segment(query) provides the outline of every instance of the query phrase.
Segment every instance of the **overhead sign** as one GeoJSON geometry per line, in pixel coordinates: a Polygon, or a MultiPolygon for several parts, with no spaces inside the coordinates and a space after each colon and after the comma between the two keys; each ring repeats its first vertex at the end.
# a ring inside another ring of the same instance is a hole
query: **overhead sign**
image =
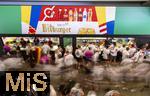
{"type": "Polygon", "coordinates": [[[126,7],[94,6],[49,6],[36,5],[32,6],[0,6],[0,35],[3,34],[49,34],[47,35],[54,34],[92,34],[101,35],[105,34],[110,35],[150,35],[150,7],[126,7]]]}
{"type": "Polygon", "coordinates": [[[21,7],[22,23],[22,33],[25,34],[113,34],[114,32],[115,13],[116,8],[114,7],[105,7],[87,6],[23,6],[21,7]]]}

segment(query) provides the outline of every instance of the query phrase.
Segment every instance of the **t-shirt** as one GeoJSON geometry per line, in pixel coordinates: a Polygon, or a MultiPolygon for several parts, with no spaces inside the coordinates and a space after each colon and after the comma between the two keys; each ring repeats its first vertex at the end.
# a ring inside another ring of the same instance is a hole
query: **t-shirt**
{"type": "Polygon", "coordinates": [[[93,61],[97,62],[99,57],[99,52],[95,52],[95,54],[93,56],[93,61]]]}
{"type": "Polygon", "coordinates": [[[74,58],[72,54],[69,54],[65,56],[64,59],[64,64],[67,66],[73,65],[74,63],[74,58]]]}
{"type": "Polygon", "coordinates": [[[96,47],[94,44],[91,44],[87,47],[91,48],[91,50],[95,51],[96,47]]]}
{"type": "Polygon", "coordinates": [[[143,62],[144,58],[144,52],[140,50],[141,51],[139,51],[136,53],[135,54],[132,58],[134,61],[139,63],[143,62]]]}
{"type": "Polygon", "coordinates": [[[11,48],[9,46],[5,45],[3,48],[6,53],[9,52],[10,52],[11,48]]]}
{"type": "Polygon", "coordinates": [[[132,47],[134,48],[130,48],[129,51],[130,56],[133,56],[136,51],[136,48],[132,47]]]}
{"type": "Polygon", "coordinates": [[[85,51],[89,48],[87,46],[81,46],[82,51],[85,51]]]}
{"type": "Polygon", "coordinates": [[[130,58],[129,57],[129,51],[125,50],[122,52],[122,59],[130,58]]]}
{"type": "Polygon", "coordinates": [[[77,49],[75,52],[76,57],[80,58],[81,57],[83,56],[83,53],[81,49],[77,49]]]}
{"type": "Polygon", "coordinates": [[[120,47],[118,50],[118,51],[122,52],[127,49],[124,47],[120,47]]]}
{"type": "Polygon", "coordinates": [[[91,59],[94,54],[93,51],[89,50],[87,50],[86,52],[85,50],[84,56],[89,59],[91,59]]]}
{"type": "Polygon", "coordinates": [[[117,56],[117,48],[114,48],[110,50],[110,54],[113,56],[117,56]]]}
{"type": "Polygon", "coordinates": [[[105,60],[109,59],[108,58],[108,54],[109,56],[110,50],[105,48],[104,47],[103,54],[102,55],[105,60]]]}
{"type": "Polygon", "coordinates": [[[44,54],[48,54],[50,50],[50,49],[49,45],[45,44],[42,46],[42,53],[44,54]]]}

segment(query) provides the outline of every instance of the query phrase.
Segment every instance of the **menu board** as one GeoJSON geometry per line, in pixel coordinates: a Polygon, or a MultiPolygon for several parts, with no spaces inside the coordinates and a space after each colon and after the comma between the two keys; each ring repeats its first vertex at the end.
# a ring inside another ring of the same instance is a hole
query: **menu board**
{"type": "Polygon", "coordinates": [[[115,14],[116,7],[110,7],[82,6],[23,6],[21,7],[22,25],[22,33],[25,34],[112,34],[114,30],[115,14]]]}

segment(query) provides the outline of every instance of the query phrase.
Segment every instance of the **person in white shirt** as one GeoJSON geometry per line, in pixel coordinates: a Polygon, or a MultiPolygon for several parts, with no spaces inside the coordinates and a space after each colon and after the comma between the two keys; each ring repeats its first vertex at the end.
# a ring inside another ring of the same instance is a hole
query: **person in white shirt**
{"type": "Polygon", "coordinates": [[[84,55],[83,54],[82,50],[80,46],[79,45],[75,52],[75,56],[78,58],[80,58],[84,55]]]}
{"type": "Polygon", "coordinates": [[[135,49],[134,44],[132,44],[130,49],[129,50],[130,57],[133,57],[136,51],[136,47],[135,49]]]}
{"type": "Polygon", "coordinates": [[[97,50],[95,50],[95,52],[92,58],[93,58],[93,60],[95,64],[98,63],[99,57],[100,52],[97,50]]]}
{"type": "Polygon", "coordinates": [[[78,45],[78,47],[75,51],[75,56],[77,60],[77,64],[78,63],[76,67],[77,67],[79,70],[82,63],[83,57],[83,52],[81,48],[82,47],[78,45]]]}
{"type": "Polygon", "coordinates": [[[103,59],[106,61],[108,61],[109,57],[108,59],[110,53],[110,49],[109,51],[108,47],[105,47],[103,50],[103,59]]]}
{"type": "Polygon", "coordinates": [[[64,55],[64,65],[67,66],[72,66],[73,65],[75,60],[73,55],[71,55],[73,54],[68,51],[66,51],[66,53],[64,55]]]}
{"type": "Polygon", "coordinates": [[[64,59],[62,56],[62,54],[60,50],[58,48],[55,52],[55,64],[57,64],[57,67],[63,67],[64,65],[64,61],[63,63],[64,59]]]}
{"type": "Polygon", "coordinates": [[[125,49],[126,51],[126,45],[122,45],[118,50],[118,51],[123,52],[125,49]]]}
{"type": "Polygon", "coordinates": [[[129,48],[127,46],[126,51],[125,49],[122,53],[122,60],[129,58],[129,48]]]}
{"type": "Polygon", "coordinates": [[[50,50],[50,45],[49,47],[48,42],[45,42],[41,49],[42,49],[42,54],[48,55],[46,54],[48,54],[50,50]]]}
{"type": "Polygon", "coordinates": [[[144,53],[144,49],[143,48],[141,49],[136,53],[135,54],[131,59],[135,61],[134,62],[138,63],[142,63],[144,59],[144,55],[145,57],[144,53]]]}
{"type": "Polygon", "coordinates": [[[56,49],[58,50],[55,50],[55,59],[58,59],[60,55],[62,58],[62,51],[60,49],[56,49]]]}
{"type": "Polygon", "coordinates": [[[94,43],[91,43],[87,46],[90,47],[93,52],[95,51],[96,47],[94,43]]]}
{"type": "Polygon", "coordinates": [[[87,50],[88,48],[88,47],[84,42],[81,46],[81,48],[83,52],[87,50]]]}
{"type": "Polygon", "coordinates": [[[110,51],[111,59],[110,61],[112,62],[116,62],[116,58],[118,49],[116,47],[112,47],[110,51]]]}

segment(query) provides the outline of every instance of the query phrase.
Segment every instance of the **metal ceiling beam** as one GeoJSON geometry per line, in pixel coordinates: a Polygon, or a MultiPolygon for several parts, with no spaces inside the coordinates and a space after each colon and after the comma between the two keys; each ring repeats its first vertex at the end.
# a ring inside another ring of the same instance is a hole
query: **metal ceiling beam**
{"type": "MultiPolygon", "coordinates": [[[[80,0],[80,1],[97,1],[97,2],[143,2],[143,1],[149,1],[149,0],[80,0]]],[[[63,0],[63,1],[79,1],[79,0],[63,0]]],[[[50,0],[50,1],[62,1],[62,0],[50,0]]],[[[37,0],[33,0],[33,1],[37,1],[37,0]]],[[[45,0],[45,1],[48,1],[48,0],[45,0]]],[[[40,1],[40,0],[39,1],[40,1]]],[[[44,0],[43,0],[44,1],[44,0]]]]}
{"type": "Polygon", "coordinates": [[[77,1],[75,2],[82,1],[91,1],[104,2],[145,2],[150,0],[0,0],[0,2],[3,1],[9,2],[7,1],[12,2],[17,2],[15,1],[19,2],[17,1],[22,2],[30,2],[34,1],[35,2],[40,2],[38,1],[42,2],[46,2],[57,1],[63,2],[68,1],[77,1]]]}
{"type": "Polygon", "coordinates": [[[148,4],[149,0],[0,0],[0,5],[87,5],[102,6],[148,6],[149,2],[148,4]]]}
{"type": "Polygon", "coordinates": [[[117,2],[119,3],[113,2],[77,2],[73,1],[71,2],[0,2],[0,5],[65,5],[63,6],[68,5],[72,5],[79,6],[84,5],[82,6],[86,5],[84,6],[89,5],[93,6],[91,5],[96,6],[145,6],[140,4],[143,4],[145,2],[135,3],[136,2],[132,3],[134,2],[129,3],[125,3],[117,2]]]}

